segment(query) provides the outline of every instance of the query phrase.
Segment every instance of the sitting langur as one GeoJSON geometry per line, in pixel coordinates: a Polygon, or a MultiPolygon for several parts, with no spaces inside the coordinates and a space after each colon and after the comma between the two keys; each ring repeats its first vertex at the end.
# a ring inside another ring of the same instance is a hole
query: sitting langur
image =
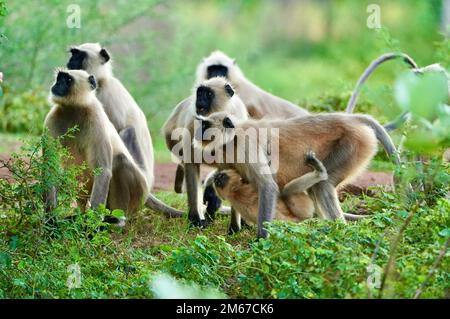
{"type": "Polygon", "coordinates": [[[233,89],[224,78],[213,78],[203,82],[194,88],[192,96],[178,104],[164,125],[162,131],[168,148],[181,162],[185,176],[189,208],[189,219],[193,225],[200,226],[205,226],[206,222],[203,212],[202,191],[199,177],[201,158],[197,161],[193,158],[194,152],[192,145],[192,137],[194,134],[194,121],[197,115],[201,115],[206,116],[215,112],[219,112],[223,111],[233,115],[237,118],[242,119],[247,119],[248,117],[246,109],[239,97],[235,95],[233,89]],[[180,130],[183,132],[176,132],[180,130]]]}
{"type": "MultiPolygon", "coordinates": [[[[301,188],[297,180],[295,191],[289,192],[289,182],[281,192],[281,194],[287,193],[286,197],[280,196],[277,201],[274,219],[279,220],[295,222],[299,222],[313,217],[314,211],[314,204],[307,192],[314,184],[329,179],[326,170],[322,163],[318,160],[313,152],[308,152],[305,157],[305,164],[311,167],[313,171],[305,174],[301,177],[303,181],[301,188]]],[[[214,171],[205,182],[213,185],[218,195],[224,200],[228,200],[237,213],[247,221],[256,225],[258,214],[258,193],[253,185],[243,180],[242,178],[236,171],[228,169],[221,171],[214,171]]],[[[345,220],[358,220],[367,216],[357,215],[344,213],[345,220]]]]}
{"type": "Polygon", "coordinates": [[[74,70],[85,70],[90,74],[94,75],[98,83],[96,94],[102,104],[107,115],[127,147],[129,151],[145,177],[148,187],[146,205],[156,211],[162,212],[171,217],[178,217],[182,215],[182,212],[168,206],[159,200],[150,192],[153,186],[154,180],[154,163],[152,142],[146,119],[144,114],[131,95],[119,80],[113,75],[110,54],[97,43],[86,43],[78,46],[74,46],[70,49],[71,55],[70,59],[67,64],[68,68],[74,70]]]}
{"type": "MultiPolygon", "coordinates": [[[[73,158],[68,160],[73,164],[80,165],[86,161],[89,170],[85,176],[88,180],[86,191],[90,193],[89,201],[81,195],[78,201],[79,207],[83,210],[88,206],[95,208],[104,203],[110,209],[121,209],[129,214],[135,212],[141,205],[149,189],[148,181],[144,176],[114,127],[108,118],[95,94],[96,84],[95,78],[82,70],[60,70],[57,74],[55,83],[51,89],[50,98],[54,105],[46,117],[45,126],[54,138],[67,134],[68,128],[79,127],[72,138],[64,138],[62,142],[64,146],[68,148],[73,158]],[[94,174],[95,169],[100,169],[100,174],[94,174]]],[[[56,205],[56,190],[54,189],[47,196],[47,203],[51,205],[48,209],[53,209],[56,205]]]]}
{"type": "Polygon", "coordinates": [[[315,205],[317,214],[323,219],[337,219],[346,221],[338,200],[336,189],[348,183],[364,169],[376,153],[378,139],[390,156],[394,156],[395,162],[399,162],[395,147],[386,131],[377,121],[368,116],[336,113],[311,115],[284,120],[272,120],[268,119],[239,121],[232,116],[222,112],[213,114],[208,117],[201,117],[202,126],[195,136],[194,147],[198,148],[216,159],[211,165],[221,170],[234,169],[244,180],[252,185],[258,192],[258,237],[267,237],[267,232],[263,226],[263,222],[270,221],[273,217],[279,190],[283,190],[281,195],[284,199],[305,189],[303,176],[311,170],[304,162],[304,154],[308,151],[313,151],[326,169],[329,178],[318,182],[311,186],[308,193],[315,205]],[[276,136],[278,141],[278,171],[272,171],[269,162],[275,151],[272,146],[260,141],[259,133],[255,140],[248,143],[247,129],[256,130],[277,128],[276,136]],[[255,154],[250,154],[249,143],[256,143],[257,147],[251,149],[256,151],[256,162],[248,159],[255,158],[255,154]],[[240,151],[244,151],[243,161],[235,160],[240,151]]]}

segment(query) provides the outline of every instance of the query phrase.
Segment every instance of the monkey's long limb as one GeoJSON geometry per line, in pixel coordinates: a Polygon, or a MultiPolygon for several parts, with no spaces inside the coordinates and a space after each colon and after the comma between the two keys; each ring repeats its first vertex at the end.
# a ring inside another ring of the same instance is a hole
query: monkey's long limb
{"type": "MultiPolygon", "coordinates": [[[[276,183],[269,167],[267,159],[266,159],[265,163],[253,164],[247,164],[253,178],[257,178],[256,183],[258,186],[258,214],[257,227],[258,225],[257,236],[260,238],[267,238],[268,234],[267,230],[265,228],[264,223],[272,221],[275,213],[276,204],[279,194],[278,184],[276,183]]],[[[262,153],[258,158],[262,159],[262,153]]]]}
{"type": "Polygon", "coordinates": [[[321,161],[316,158],[314,152],[310,151],[305,154],[305,163],[310,166],[315,170],[305,174],[299,177],[294,179],[285,185],[285,186],[281,192],[281,197],[285,198],[299,193],[305,192],[315,184],[321,181],[328,179],[328,175],[326,169],[321,161]]]}
{"type": "Polygon", "coordinates": [[[228,234],[230,235],[239,232],[241,229],[241,220],[242,222],[241,216],[235,209],[231,208],[231,214],[230,223],[228,229],[228,234]]]}
{"type": "Polygon", "coordinates": [[[180,164],[178,164],[177,167],[176,171],[175,180],[174,189],[176,193],[182,193],[182,189],[184,177],[184,167],[180,164]]]}
{"type": "Polygon", "coordinates": [[[200,174],[200,165],[193,163],[185,163],[184,169],[188,201],[189,208],[189,212],[188,217],[191,223],[195,226],[205,227],[206,223],[203,212],[203,205],[202,201],[203,199],[202,190],[201,186],[199,182],[200,174]]]}
{"type": "Polygon", "coordinates": [[[344,215],[339,204],[337,195],[335,187],[327,181],[322,181],[312,186],[310,193],[312,197],[317,205],[317,212],[322,218],[335,220],[337,219],[345,222],[344,215]]]}
{"type": "Polygon", "coordinates": [[[134,127],[128,127],[119,132],[119,135],[130,153],[135,161],[138,165],[139,167],[143,168],[145,167],[143,157],[143,155],[138,142],[136,132],[134,127]]]}
{"type": "Polygon", "coordinates": [[[92,208],[97,208],[101,204],[106,204],[106,202],[109,190],[109,186],[112,174],[110,169],[103,169],[100,175],[94,177],[94,181],[91,195],[90,199],[90,203],[92,208]]]}
{"type": "MultiPolygon", "coordinates": [[[[410,57],[406,54],[402,53],[387,53],[372,61],[370,65],[368,66],[359,79],[346,107],[346,113],[353,113],[356,103],[363,85],[370,75],[374,72],[377,67],[387,61],[399,58],[402,58],[404,62],[408,64],[413,70],[418,68],[416,62],[410,57]]],[[[395,129],[399,126],[405,122],[404,113],[400,118],[394,122],[389,123],[386,129],[391,130],[395,129]]]]}

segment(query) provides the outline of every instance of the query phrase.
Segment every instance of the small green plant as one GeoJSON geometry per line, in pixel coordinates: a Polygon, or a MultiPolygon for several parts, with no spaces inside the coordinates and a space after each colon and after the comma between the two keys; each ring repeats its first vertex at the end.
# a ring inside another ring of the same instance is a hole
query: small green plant
{"type": "Polygon", "coordinates": [[[50,108],[46,96],[46,91],[41,89],[26,91],[20,94],[16,92],[11,92],[8,87],[5,87],[4,96],[0,100],[0,131],[14,133],[27,133],[37,135],[42,132],[42,124],[50,108]]]}

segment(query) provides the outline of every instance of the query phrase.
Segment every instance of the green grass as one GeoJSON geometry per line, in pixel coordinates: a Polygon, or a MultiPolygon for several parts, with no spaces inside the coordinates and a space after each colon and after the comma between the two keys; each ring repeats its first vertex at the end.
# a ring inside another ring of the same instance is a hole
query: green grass
{"type": "MultiPolygon", "coordinates": [[[[368,298],[367,270],[377,242],[382,241],[374,264],[382,268],[386,262],[389,251],[389,243],[406,217],[396,204],[390,204],[390,196],[369,200],[367,205],[371,207],[375,216],[365,221],[344,226],[338,223],[315,220],[300,224],[279,223],[273,226],[270,240],[254,241],[255,227],[247,229],[233,236],[226,236],[228,218],[220,215],[212,226],[203,230],[190,228],[186,219],[167,219],[148,210],[142,210],[125,232],[100,233],[90,240],[68,227],[60,239],[52,239],[35,237],[31,228],[19,233],[0,236],[0,298],[144,298],[155,297],[149,286],[155,276],[161,272],[169,274],[183,282],[225,293],[229,297],[324,298],[368,298]],[[81,270],[81,287],[71,290],[65,285],[69,276],[68,266],[77,263],[81,270]]],[[[448,201],[425,209],[420,209],[400,243],[394,277],[390,277],[385,297],[404,298],[412,297],[415,291],[424,279],[445,241],[444,229],[450,226],[448,201]]],[[[450,278],[448,272],[449,260],[447,257],[425,289],[423,298],[443,298],[450,278]]],[[[185,197],[161,192],[159,197],[175,207],[185,208],[185,197]]],[[[376,295],[379,289],[373,289],[371,293],[376,295]]]]}

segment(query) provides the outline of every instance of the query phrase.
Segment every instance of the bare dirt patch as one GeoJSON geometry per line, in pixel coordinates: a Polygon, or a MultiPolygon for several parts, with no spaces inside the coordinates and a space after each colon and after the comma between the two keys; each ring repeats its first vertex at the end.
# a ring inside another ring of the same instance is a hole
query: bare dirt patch
{"type": "MultiPolygon", "coordinates": [[[[393,184],[393,178],[392,173],[366,171],[360,176],[350,185],[345,188],[344,191],[356,194],[366,191],[369,186],[386,186],[391,187],[393,184]]],[[[172,163],[157,163],[155,166],[155,182],[154,189],[155,191],[168,190],[174,190],[174,185],[175,174],[176,168],[176,164],[172,163]]],[[[208,167],[202,167],[201,172],[202,180],[212,169],[208,167]]]]}

